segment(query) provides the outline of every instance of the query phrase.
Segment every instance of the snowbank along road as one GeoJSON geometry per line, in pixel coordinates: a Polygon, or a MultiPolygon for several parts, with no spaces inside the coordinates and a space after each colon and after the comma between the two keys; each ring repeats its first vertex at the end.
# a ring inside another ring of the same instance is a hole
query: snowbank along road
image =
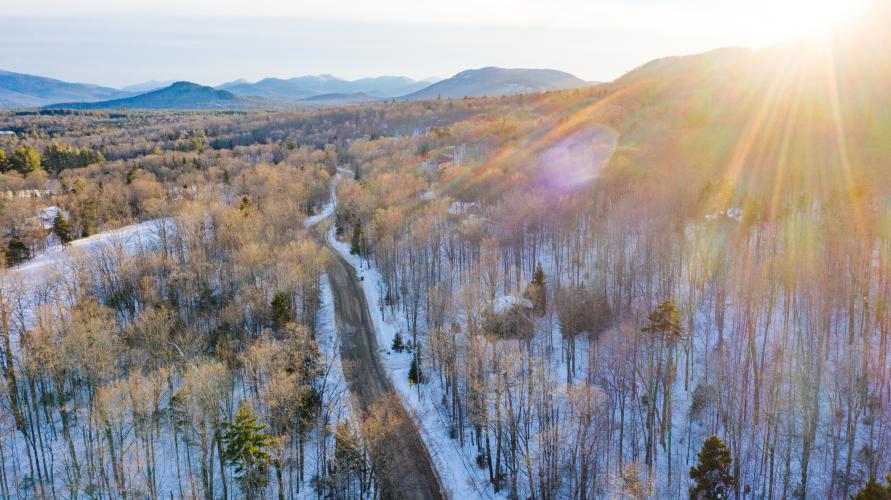
{"type": "Polygon", "coordinates": [[[357,283],[358,279],[352,268],[334,249],[330,249],[333,256],[328,271],[334,298],[336,321],[340,339],[343,370],[356,407],[360,414],[371,415],[371,424],[365,426],[365,434],[375,466],[379,471],[383,498],[444,499],[439,479],[434,469],[431,458],[421,439],[418,429],[397,395],[380,363],[376,350],[377,342],[364,293],[357,283]]]}

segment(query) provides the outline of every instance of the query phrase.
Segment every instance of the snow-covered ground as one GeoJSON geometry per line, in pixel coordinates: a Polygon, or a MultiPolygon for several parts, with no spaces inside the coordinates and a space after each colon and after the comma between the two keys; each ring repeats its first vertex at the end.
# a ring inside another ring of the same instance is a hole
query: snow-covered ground
{"type": "Polygon", "coordinates": [[[169,231],[173,229],[173,219],[154,219],[95,234],[89,237],[73,241],[67,246],[58,245],[50,247],[30,260],[12,269],[9,273],[18,277],[30,280],[41,277],[48,269],[61,267],[71,259],[90,255],[98,251],[103,247],[109,245],[119,245],[129,254],[134,254],[140,250],[154,246],[158,240],[160,230],[165,229],[169,231]]]}
{"type": "MultiPolygon", "coordinates": [[[[318,214],[305,218],[303,225],[305,229],[313,226],[333,215],[336,205],[336,187],[340,180],[340,172],[334,176],[331,182],[330,191],[330,199],[318,214]]],[[[351,174],[352,172],[341,167],[338,167],[338,172],[344,171],[351,174]]]]}
{"type": "MultiPolygon", "coordinates": [[[[22,308],[19,313],[27,326],[31,327],[34,320],[33,310],[38,305],[33,298],[41,296],[45,299],[47,290],[59,283],[56,278],[74,276],[84,264],[108,251],[113,251],[118,257],[125,257],[152,250],[158,246],[163,230],[169,233],[175,231],[174,219],[166,218],[146,221],[99,233],[86,238],[73,241],[67,246],[57,244],[36,255],[30,260],[10,269],[0,272],[0,290],[14,290],[18,303],[22,308]]],[[[18,346],[18,335],[13,331],[10,339],[14,351],[18,346]]],[[[64,300],[64,294],[60,294],[53,300],[64,300]]]]}
{"type": "MultiPolygon", "coordinates": [[[[326,464],[319,462],[318,451],[323,440],[328,440],[325,449],[333,450],[335,424],[352,419],[351,404],[340,361],[332,291],[327,276],[323,276],[320,283],[322,304],[317,314],[316,338],[326,367],[323,417],[328,425],[325,430],[315,429],[308,435],[304,445],[307,451],[306,468],[307,476],[296,499],[316,499],[317,494],[310,484],[313,471],[323,470],[326,464]]],[[[26,291],[36,287],[57,272],[67,272],[77,260],[91,258],[108,248],[121,249],[124,255],[134,255],[157,248],[162,230],[174,231],[173,219],[159,219],[126,226],[72,242],[69,246],[52,247],[24,264],[8,271],[3,278],[23,282],[26,291]]],[[[189,457],[181,443],[178,450],[169,426],[160,425],[154,437],[152,452],[155,456],[157,491],[164,497],[187,497],[194,492],[178,490],[188,472],[186,462],[189,457]]],[[[26,445],[21,434],[16,431],[10,415],[0,413],[0,435],[6,476],[19,494],[28,495],[31,491],[27,484],[26,445]]],[[[67,491],[64,472],[69,460],[69,452],[66,442],[61,437],[61,425],[53,414],[53,434],[40,447],[56,460],[49,472],[53,477],[52,488],[61,493],[67,491]]],[[[148,492],[144,466],[139,460],[127,460],[124,464],[124,473],[131,491],[148,492]]],[[[230,414],[241,400],[249,397],[249,390],[244,379],[236,376],[229,404],[230,414]]],[[[86,456],[87,445],[81,437],[86,436],[75,423],[73,429],[73,446],[78,457],[86,456]]],[[[74,422],[85,422],[89,420],[85,394],[78,394],[74,422]]],[[[131,431],[123,440],[129,458],[136,458],[140,443],[131,431]]],[[[178,376],[175,380],[162,394],[161,407],[166,408],[180,381],[178,376]]],[[[132,417],[128,414],[123,417],[125,429],[133,429],[132,417]]],[[[221,479],[218,474],[215,478],[216,490],[221,488],[221,479]]],[[[230,489],[234,486],[231,476],[227,473],[230,489]]],[[[272,493],[277,486],[271,485],[268,493],[272,493]]],[[[327,214],[333,213],[333,204],[327,214]]]]}
{"type": "Polygon", "coordinates": [[[475,466],[473,449],[470,445],[462,448],[449,436],[449,426],[446,415],[441,414],[436,402],[441,399],[441,394],[433,394],[438,391],[427,384],[412,385],[407,381],[411,360],[411,354],[390,352],[390,347],[397,331],[402,332],[405,339],[409,330],[403,319],[386,315],[379,288],[383,280],[380,274],[374,267],[366,266],[358,256],[350,255],[349,244],[336,241],[333,227],[327,234],[328,241],[336,251],[348,261],[362,278],[361,282],[373,320],[381,361],[404,403],[415,414],[420,432],[448,496],[455,499],[474,498],[497,498],[488,484],[482,470],[475,466]]]}
{"type": "Polygon", "coordinates": [[[501,314],[515,307],[521,307],[527,309],[532,309],[533,305],[530,300],[512,295],[504,295],[496,298],[494,306],[494,312],[497,314],[501,314]]]}
{"type": "MultiPolygon", "coordinates": [[[[5,272],[3,279],[8,284],[22,284],[26,293],[31,292],[54,273],[72,270],[71,264],[81,259],[87,259],[111,247],[122,250],[125,255],[132,255],[156,247],[162,230],[173,231],[173,219],[155,219],[99,233],[89,237],[73,241],[68,246],[56,245],[37,255],[32,259],[5,272]]],[[[166,496],[175,494],[174,480],[177,476],[178,463],[172,437],[166,428],[160,430],[155,442],[156,467],[158,490],[166,496]]],[[[5,447],[11,448],[12,453],[5,458],[6,474],[18,487],[28,467],[21,463],[25,454],[26,446],[20,434],[16,432],[9,419],[3,417],[0,421],[0,436],[6,436],[5,447]]],[[[67,444],[59,437],[61,423],[53,421],[56,438],[48,440],[41,446],[59,461],[58,468],[51,471],[54,480],[53,488],[65,489],[64,469],[69,458],[67,444]]],[[[125,463],[125,473],[130,481],[130,485],[135,491],[145,487],[142,464],[134,462],[125,463]]],[[[74,421],[85,421],[89,419],[84,400],[70,406],[77,408],[74,421]]],[[[78,456],[84,456],[85,443],[79,438],[80,434],[76,429],[73,444],[78,456]]],[[[17,492],[28,495],[31,489],[23,488],[17,492]]],[[[135,445],[135,436],[128,438],[128,445],[135,445]]],[[[17,339],[12,338],[12,349],[17,350],[17,339]]],[[[26,296],[24,304],[31,304],[26,296]]],[[[83,399],[84,395],[80,394],[76,398],[83,399]]],[[[165,392],[165,398],[170,395],[165,392]]]]}

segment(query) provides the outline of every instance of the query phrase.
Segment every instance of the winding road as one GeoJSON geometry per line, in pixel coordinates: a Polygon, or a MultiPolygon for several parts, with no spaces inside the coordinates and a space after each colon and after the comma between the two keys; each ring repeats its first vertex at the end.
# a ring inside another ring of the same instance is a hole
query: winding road
{"type": "Polygon", "coordinates": [[[327,270],[334,297],[335,313],[343,367],[346,380],[355,403],[362,414],[374,411],[374,420],[380,423],[382,428],[365,429],[366,434],[374,432],[374,436],[366,435],[373,461],[380,472],[384,498],[427,499],[442,499],[444,495],[430,457],[414,421],[407,412],[380,363],[376,348],[377,343],[364,292],[357,283],[358,279],[352,267],[334,249],[328,246],[334,256],[327,270]]]}
{"type": "Polygon", "coordinates": [[[388,499],[434,500],[446,498],[429,453],[420,435],[417,425],[405,408],[400,397],[392,385],[378,357],[376,335],[365,296],[354,269],[330,244],[325,237],[325,224],[318,224],[323,228],[315,233],[326,245],[332,257],[327,269],[333,295],[336,321],[343,370],[355,407],[366,420],[363,430],[373,464],[379,479],[381,497],[388,499]]]}

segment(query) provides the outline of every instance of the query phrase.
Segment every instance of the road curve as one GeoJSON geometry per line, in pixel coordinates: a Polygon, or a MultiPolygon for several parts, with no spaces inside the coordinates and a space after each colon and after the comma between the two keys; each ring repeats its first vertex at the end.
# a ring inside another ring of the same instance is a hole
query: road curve
{"type": "Polygon", "coordinates": [[[417,426],[406,410],[382,366],[378,357],[376,336],[365,296],[352,266],[325,241],[333,257],[329,261],[328,274],[334,298],[335,314],[344,374],[356,408],[363,416],[374,412],[373,420],[379,423],[373,429],[366,425],[365,432],[372,459],[380,480],[381,498],[429,500],[444,498],[443,490],[429,454],[420,436],[417,426]]]}

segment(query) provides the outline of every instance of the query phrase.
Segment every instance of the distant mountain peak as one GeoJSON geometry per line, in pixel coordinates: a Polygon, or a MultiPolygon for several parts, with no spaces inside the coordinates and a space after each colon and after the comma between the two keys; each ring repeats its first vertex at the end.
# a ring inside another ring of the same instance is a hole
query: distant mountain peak
{"type": "Polygon", "coordinates": [[[408,99],[457,98],[469,97],[492,96],[560,90],[585,86],[586,82],[568,73],[556,70],[545,69],[502,68],[494,66],[488,66],[483,68],[463,70],[450,78],[438,82],[404,97],[408,99]]]}
{"type": "Polygon", "coordinates": [[[172,89],[187,89],[208,88],[212,87],[207,87],[202,85],[191,82],[185,81],[177,81],[173,83],[167,88],[172,89]]]}
{"type": "Polygon", "coordinates": [[[52,108],[94,109],[239,109],[265,107],[270,107],[270,103],[257,100],[243,99],[230,92],[186,81],[178,81],[166,87],[131,97],[90,103],[61,103],[48,106],[52,108]]]}

